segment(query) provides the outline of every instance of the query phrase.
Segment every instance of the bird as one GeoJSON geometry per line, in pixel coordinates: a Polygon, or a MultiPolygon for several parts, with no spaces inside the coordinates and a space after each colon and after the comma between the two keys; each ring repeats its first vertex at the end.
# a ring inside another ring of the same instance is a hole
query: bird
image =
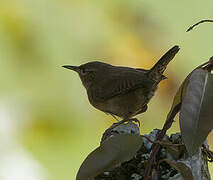
{"type": "Polygon", "coordinates": [[[114,66],[110,64],[102,62],[96,61],[89,62],[81,65],[80,66],[64,65],[62,67],[72,70],[78,73],[83,85],[87,92],[88,97],[90,104],[99,110],[104,112],[113,116],[117,116],[123,119],[117,123],[114,123],[116,126],[125,122],[132,121],[139,121],[133,117],[146,111],[150,100],[154,95],[159,83],[166,78],[163,74],[168,64],[174,57],[180,49],[179,46],[175,45],[164,54],[151,69],[147,70],[147,69],[127,67],[121,66],[114,66]]]}

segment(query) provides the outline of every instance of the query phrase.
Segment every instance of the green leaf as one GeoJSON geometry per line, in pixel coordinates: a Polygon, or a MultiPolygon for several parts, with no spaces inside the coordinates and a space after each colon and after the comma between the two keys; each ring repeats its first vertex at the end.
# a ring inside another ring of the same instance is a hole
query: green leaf
{"type": "Polygon", "coordinates": [[[138,151],[142,144],[143,140],[139,135],[133,134],[120,134],[122,135],[117,135],[109,138],[102,143],[99,147],[89,154],[82,164],[77,174],[77,180],[89,180],[93,178],[99,174],[107,170],[111,169],[122,162],[130,160],[136,153],[138,151]]]}
{"type": "Polygon", "coordinates": [[[197,69],[191,74],[184,99],[183,100],[180,113],[180,123],[181,135],[189,155],[192,155],[196,153],[198,149],[203,143],[208,135],[211,131],[213,127],[213,75],[209,72],[205,70],[201,69],[197,69]]]}
{"type": "Polygon", "coordinates": [[[191,170],[187,165],[182,162],[177,162],[166,159],[162,160],[166,162],[167,162],[167,163],[178,171],[183,177],[183,179],[190,180],[194,180],[194,178],[191,170]]]}

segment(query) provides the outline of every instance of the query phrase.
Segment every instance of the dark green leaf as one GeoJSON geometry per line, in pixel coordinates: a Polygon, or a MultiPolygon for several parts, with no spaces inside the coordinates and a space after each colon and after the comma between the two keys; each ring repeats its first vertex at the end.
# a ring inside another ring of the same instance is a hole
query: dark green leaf
{"type": "Polygon", "coordinates": [[[191,170],[187,165],[182,162],[177,162],[166,159],[162,160],[168,163],[168,164],[174,168],[182,175],[184,179],[189,180],[194,180],[194,178],[191,170]]]}
{"type": "Polygon", "coordinates": [[[211,131],[213,127],[213,109],[212,111],[213,105],[213,76],[210,72],[200,69],[196,69],[192,74],[189,80],[189,83],[186,90],[186,93],[183,100],[180,113],[180,122],[181,134],[185,145],[189,154],[192,155],[196,153],[198,149],[203,143],[208,135],[211,131]]]}
{"type": "Polygon", "coordinates": [[[130,160],[135,154],[138,151],[142,144],[142,139],[139,135],[133,134],[123,134],[121,135],[117,135],[107,139],[99,147],[89,154],[82,164],[77,174],[77,180],[89,180],[93,178],[97,175],[101,173],[114,167],[120,163],[130,160]]]}

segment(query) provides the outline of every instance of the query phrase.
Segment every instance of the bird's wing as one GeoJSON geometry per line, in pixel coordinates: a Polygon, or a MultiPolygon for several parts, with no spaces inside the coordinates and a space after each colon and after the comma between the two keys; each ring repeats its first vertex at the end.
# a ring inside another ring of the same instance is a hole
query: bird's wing
{"type": "MultiPolygon", "coordinates": [[[[136,68],[136,70],[146,73],[150,72],[149,71],[149,70],[138,68],[136,68]]],[[[167,77],[162,74],[161,77],[160,81],[161,80],[167,79],[167,77]]]]}
{"type": "Polygon", "coordinates": [[[148,73],[149,70],[144,69],[140,68],[136,68],[136,70],[146,73],[148,73]]]}
{"type": "Polygon", "coordinates": [[[119,71],[118,73],[114,72],[105,78],[107,79],[103,79],[100,81],[98,81],[98,83],[92,91],[93,91],[93,99],[97,101],[103,101],[111,98],[115,96],[127,93],[138,88],[144,88],[145,92],[144,93],[150,89],[154,82],[148,78],[146,74],[143,72],[137,70],[135,71],[123,71],[125,72],[119,71]]]}

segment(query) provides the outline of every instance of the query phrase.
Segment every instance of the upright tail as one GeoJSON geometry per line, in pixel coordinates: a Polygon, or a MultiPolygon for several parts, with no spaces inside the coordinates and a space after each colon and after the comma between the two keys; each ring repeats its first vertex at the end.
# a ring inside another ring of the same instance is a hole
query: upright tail
{"type": "Polygon", "coordinates": [[[150,78],[151,79],[152,79],[157,82],[158,82],[163,79],[162,78],[163,73],[165,70],[169,62],[172,60],[179,50],[180,49],[177,45],[173,47],[165,53],[155,65],[149,70],[148,75],[150,78]]]}

